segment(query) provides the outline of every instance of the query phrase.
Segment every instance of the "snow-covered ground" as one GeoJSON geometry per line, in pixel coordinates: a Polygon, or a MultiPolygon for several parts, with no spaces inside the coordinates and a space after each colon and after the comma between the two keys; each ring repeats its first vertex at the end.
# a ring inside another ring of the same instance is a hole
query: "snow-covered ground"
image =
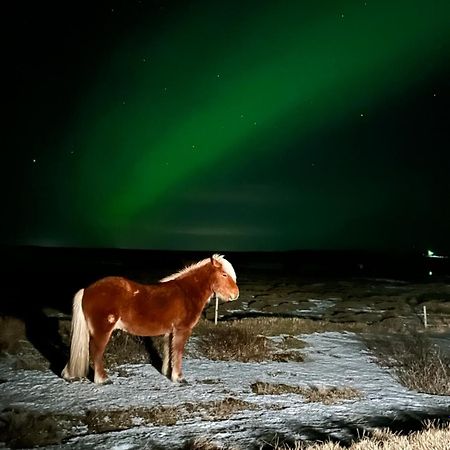
{"type": "MultiPolygon", "coordinates": [[[[184,364],[188,385],[174,385],[150,365],[122,365],[111,373],[112,384],[101,386],[85,381],[68,383],[49,371],[18,370],[13,368],[12,361],[6,358],[0,359],[0,409],[13,408],[38,412],[84,414],[88,411],[97,411],[101,420],[106,423],[110,420],[107,412],[137,408],[130,428],[119,431],[95,433],[82,426],[65,441],[64,447],[75,449],[89,449],[177,448],[191,438],[204,437],[224,446],[243,449],[250,448],[277,435],[294,439],[349,438],[355,430],[381,424],[386,425],[392,420],[408,416],[422,417],[426,414],[450,415],[449,397],[427,395],[411,391],[398,384],[389,372],[377,365],[355,333],[326,333],[298,336],[309,345],[301,351],[307,356],[305,362],[276,362],[248,363],[213,361],[202,359],[186,358],[184,364]],[[270,395],[257,395],[252,392],[251,385],[257,381],[287,384],[293,386],[353,387],[361,391],[363,397],[328,405],[306,402],[303,396],[294,394],[270,395]],[[176,414],[171,425],[153,424],[138,415],[141,409],[158,407],[175,408],[176,414]],[[241,401],[241,407],[231,416],[212,413],[206,405],[230,398],[241,401]]],[[[44,448],[62,448],[57,445],[44,448]]]]}

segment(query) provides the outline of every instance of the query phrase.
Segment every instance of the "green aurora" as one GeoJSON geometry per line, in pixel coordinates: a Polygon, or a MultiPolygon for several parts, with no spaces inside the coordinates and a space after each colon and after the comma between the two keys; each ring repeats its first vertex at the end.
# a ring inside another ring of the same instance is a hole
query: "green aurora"
{"type": "MultiPolygon", "coordinates": [[[[434,191],[416,182],[418,164],[409,166],[396,159],[395,151],[408,127],[380,129],[384,112],[402,102],[442,68],[450,47],[450,3],[445,1],[377,1],[333,2],[200,2],[176,7],[155,25],[141,21],[139,26],[129,28],[120,43],[97,59],[90,78],[83,86],[70,120],[64,125],[61,155],[74,154],[55,175],[52,193],[46,196],[29,243],[172,249],[263,250],[351,248],[425,244],[426,240],[390,221],[398,205],[412,188],[414,198],[405,200],[405,221],[419,212],[427,215],[428,199],[434,191]],[[403,187],[397,180],[407,178],[403,187]],[[385,238],[389,228],[393,235],[385,238]]],[[[50,171],[42,166],[35,168],[49,177],[50,171]]]]}

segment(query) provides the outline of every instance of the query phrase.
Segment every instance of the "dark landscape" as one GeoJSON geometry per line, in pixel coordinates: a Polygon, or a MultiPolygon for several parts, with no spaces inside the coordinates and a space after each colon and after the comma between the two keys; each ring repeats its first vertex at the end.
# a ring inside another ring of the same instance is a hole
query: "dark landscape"
{"type": "MultiPolygon", "coordinates": [[[[190,252],[87,248],[53,248],[18,246],[2,247],[4,263],[3,276],[6,283],[7,297],[16,301],[7,301],[4,296],[1,307],[4,312],[18,310],[24,312],[21,306],[26,304],[55,307],[66,312],[70,311],[72,296],[77,290],[104,276],[117,275],[128,277],[136,281],[147,283],[157,282],[160,278],[200,259],[210,256],[211,252],[190,252]],[[53,288],[47,289],[50,284],[53,288]]],[[[418,283],[423,284],[448,282],[450,275],[450,259],[428,258],[425,251],[414,253],[393,253],[354,251],[347,252],[339,251],[243,252],[226,252],[226,257],[231,260],[236,268],[240,280],[256,280],[276,283],[283,279],[304,285],[310,282],[342,280],[385,279],[399,280],[405,283],[418,283]]]]}

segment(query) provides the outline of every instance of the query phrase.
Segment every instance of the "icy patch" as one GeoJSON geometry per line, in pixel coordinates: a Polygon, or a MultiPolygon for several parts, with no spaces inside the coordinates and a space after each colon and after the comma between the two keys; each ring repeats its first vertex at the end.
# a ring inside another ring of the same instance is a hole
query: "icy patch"
{"type": "Polygon", "coordinates": [[[321,317],[329,309],[336,305],[337,298],[330,298],[326,299],[308,299],[308,302],[312,305],[306,309],[298,309],[296,312],[305,317],[321,317]]]}

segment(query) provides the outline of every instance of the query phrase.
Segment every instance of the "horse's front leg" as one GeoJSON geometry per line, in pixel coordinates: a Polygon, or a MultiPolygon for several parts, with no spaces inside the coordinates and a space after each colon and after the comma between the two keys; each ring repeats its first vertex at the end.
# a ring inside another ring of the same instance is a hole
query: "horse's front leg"
{"type": "Polygon", "coordinates": [[[172,374],[171,378],[173,382],[178,382],[182,383],[186,382],[183,375],[182,370],[182,358],[185,345],[191,333],[191,329],[184,329],[182,330],[174,330],[172,340],[172,374]]]}
{"type": "Polygon", "coordinates": [[[171,342],[171,337],[172,339],[171,333],[167,333],[164,335],[163,342],[163,354],[162,369],[161,371],[163,375],[169,378],[171,378],[170,370],[171,342]]]}

